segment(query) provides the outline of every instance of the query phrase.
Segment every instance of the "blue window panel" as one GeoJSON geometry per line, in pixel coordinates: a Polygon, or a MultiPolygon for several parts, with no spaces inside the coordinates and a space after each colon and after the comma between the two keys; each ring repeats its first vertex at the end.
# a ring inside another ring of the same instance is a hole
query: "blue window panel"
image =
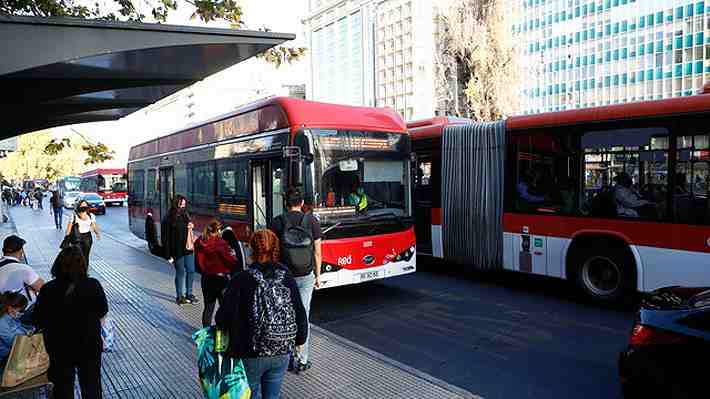
{"type": "Polygon", "coordinates": [[[575,35],[575,43],[579,43],[581,38],[581,32],[576,32],[575,35]]]}
{"type": "Polygon", "coordinates": [[[629,27],[630,32],[631,31],[635,31],[636,29],[636,25],[635,23],[631,23],[629,27]]]}
{"type": "Polygon", "coordinates": [[[617,21],[613,26],[613,32],[614,34],[618,34],[620,29],[620,25],[617,21]]]}
{"type": "Polygon", "coordinates": [[[655,79],[658,80],[659,80],[663,79],[663,73],[662,68],[656,68],[655,73],[655,79]]]}
{"type": "Polygon", "coordinates": [[[561,13],[560,19],[562,20],[560,21],[565,21],[566,19],[566,12],[563,10],[561,13]]]}
{"type": "Polygon", "coordinates": [[[580,86],[580,81],[576,81],[575,83],[574,90],[576,91],[580,91],[581,85],[580,86]]]}
{"type": "Polygon", "coordinates": [[[684,71],[684,75],[688,75],[692,74],[692,63],[686,63],[685,66],[684,71]]]}
{"type": "Polygon", "coordinates": [[[692,17],[694,14],[694,8],[692,4],[688,5],[687,4],[686,11],[686,16],[688,17],[692,17]]]}
{"type": "Polygon", "coordinates": [[[548,38],[547,44],[547,48],[552,48],[552,44],[553,42],[551,37],[549,40],[548,38]]]}
{"type": "Polygon", "coordinates": [[[612,57],[614,61],[618,61],[619,59],[619,51],[620,50],[616,49],[613,51],[613,55],[612,57]]]}
{"type": "Polygon", "coordinates": [[[681,36],[679,36],[675,38],[675,40],[674,47],[677,49],[681,49],[683,46],[683,41],[681,36]]]}
{"type": "Polygon", "coordinates": [[[614,75],[613,78],[613,84],[614,86],[618,86],[619,84],[619,75],[614,75]]]}
{"type": "Polygon", "coordinates": [[[596,84],[595,83],[595,78],[591,78],[590,81],[590,88],[592,89],[594,88],[596,84]]]}
{"type": "Polygon", "coordinates": [[[654,16],[653,14],[649,14],[646,18],[647,19],[647,23],[649,26],[653,26],[654,24],[654,16]]]}
{"type": "Polygon", "coordinates": [[[604,9],[608,9],[611,8],[611,0],[605,0],[604,5],[604,9]]]}
{"type": "Polygon", "coordinates": [[[701,74],[703,71],[703,62],[701,61],[696,61],[695,64],[695,73],[697,74],[701,74]]]}
{"type": "Polygon", "coordinates": [[[628,80],[628,76],[627,73],[623,73],[621,77],[621,83],[622,85],[626,85],[628,80]]]}
{"type": "Polygon", "coordinates": [[[613,6],[616,7],[619,5],[619,0],[613,0],[613,6]]]}
{"type": "Polygon", "coordinates": [[[554,64],[554,70],[555,72],[559,71],[559,61],[556,61],[554,64]]]}
{"type": "Polygon", "coordinates": [[[628,22],[625,20],[621,22],[621,32],[627,32],[628,28],[628,22]]]}
{"type": "Polygon", "coordinates": [[[581,64],[581,59],[580,57],[576,57],[575,64],[576,67],[579,67],[581,64]]]}
{"type": "Polygon", "coordinates": [[[604,62],[610,62],[611,58],[611,51],[606,51],[604,57],[604,62]]]}
{"type": "Polygon", "coordinates": [[[582,37],[582,41],[585,41],[586,43],[588,36],[588,31],[584,30],[586,31],[581,32],[582,37]]]}
{"type": "Polygon", "coordinates": [[[589,31],[590,39],[593,40],[596,34],[595,29],[593,26],[589,31]]]}
{"type": "Polygon", "coordinates": [[[682,7],[677,7],[674,14],[675,15],[675,19],[683,19],[684,15],[684,7],[680,6],[682,7]]]}
{"type": "Polygon", "coordinates": [[[566,92],[566,83],[562,83],[561,86],[561,91],[562,93],[566,92]]]}
{"type": "Polygon", "coordinates": [[[672,73],[669,71],[670,72],[665,72],[664,74],[664,78],[670,78],[672,77],[672,73]]]}
{"type": "Polygon", "coordinates": [[[560,89],[560,85],[559,84],[555,84],[554,87],[554,94],[559,94],[560,89]]]}
{"type": "Polygon", "coordinates": [[[561,45],[565,45],[567,42],[566,35],[562,35],[560,41],[561,45]]]}
{"type": "Polygon", "coordinates": [[[582,89],[584,90],[588,90],[588,81],[586,80],[585,79],[582,83],[582,89]]]}
{"type": "Polygon", "coordinates": [[[610,87],[611,81],[611,77],[609,76],[605,76],[604,79],[604,87],[610,87]]]}
{"type": "Polygon", "coordinates": [[[560,37],[555,37],[554,40],[554,46],[555,48],[559,47],[560,43],[560,37]]]}
{"type": "Polygon", "coordinates": [[[583,66],[587,66],[588,58],[586,55],[582,57],[582,64],[583,66]]]}
{"type": "Polygon", "coordinates": [[[645,55],[645,47],[642,43],[638,48],[638,55],[641,56],[645,55]]]}
{"type": "Polygon", "coordinates": [[[593,65],[595,64],[596,60],[595,56],[593,55],[591,56],[590,57],[590,64],[593,65]]]}
{"type": "Polygon", "coordinates": [[[604,30],[604,34],[608,36],[611,34],[611,24],[606,24],[604,30]]]}
{"type": "Polygon", "coordinates": [[[657,43],[656,41],[655,51],[656,53],[660,53],[662,52],[664,47],[663,45],[663,41],[658,41],[657,43]]]}
{"type": "Polygon", "coordinates": [[[632,84],[636,82],[636,74],[632,72],[629,76],[629,80],[632,84]]]}
{"type": "Polygon", "coordinates": [[[582,16],[586,16],[588,12],[588,5],[584,4],[582,7],[582,16]]]}
{"type": "Polygon", "coordinates": [[[710,73],[710,66],[706,66],[705,68],[705,72],[708,73],[710,73]]]}
{"type": "Polygon", "coordinates": [[[535,19],[535,27],[536,29],[540,27],[540,23],[539,19],[535,19]]]}
{"type": "Polygon", "coordinates": [[[580,17],[581,15],[581,9],[580,7],[576,7],[575,9],[574,16],[576,17],[580,17]]]}
{"type": "Polygon", "coordinates": [[[653,69],[648,69],[646,72],[646,80],[653,80],[653,69]]]}
{"type": "Polygon", "coordinates": [[[645,18],[644,16],[640,16],[638,25],[639,29],[641,29],[645,27],[645,18]]]}
{"type": "Polygon", "coordinates": [[[540,50],[540,44],[541,43],[537,42],[535,44],[535,52],[539,52],[540,50]]]}
{"type": "Polygon", "coordinates": [[[628,50],[627,48],[623,48],[622,50],[621,48],[621,59],[627,59],[628,54],[628,50]]]}
{"type": "Polygon", "coordinates": [[[700,32],[695,34],[695,42],[697,45],[701,45],[704,41],[704,32],[700,32]]]}
{"type": "Polygon", "coordinates": [[[596,7],[594,2],[593,2],[589,5],[590,9],[590,12],[594,13],[596,11],[595,8],[596,7]]]}
{"type": "Polygon", "coordinates": [[[559,13],[555,13],[554,16],[554,22],[557,23],[559,22],[559,13]]]}
{"type": "Polygon", "coordinates": [[[685,38],[685,47],[688,48],[693,46],[693,36],[691,35],[686,35],[685,38]]]}
{"type": "Polygon", "coordinates": [[[664,12],[662,11],[660,11],[656,13],[656,24],[662,24],[664,19],[664,12]]]}
{"type": "Polygon", "coordinates": [[[674,76],[677,77],[681,77],[682,75],[682,64],[676,64],[674,67],[674,76]]]}
{"type": "Polygon", "coordinates": [[[601,64],[603,63],[603,59],[600,55],[600,57],[598,57],[596,61],[598,63],[596,64],[601,64]]]}
{"type": "Polygon", "coordinates": [[[630,53],[629,57],[631,58],[635,58],[636,57],[636,53],[633,49],[630,53]]]}
{"type": "Polygon", "coordinates": [[[621,0],[621,4],[624,5],[628,3],[628,0],[621,0]]]}

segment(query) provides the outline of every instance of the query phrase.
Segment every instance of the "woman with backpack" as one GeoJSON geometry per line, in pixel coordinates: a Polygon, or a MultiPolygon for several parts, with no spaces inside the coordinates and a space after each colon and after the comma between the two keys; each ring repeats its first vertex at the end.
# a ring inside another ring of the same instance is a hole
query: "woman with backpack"
{"type": "Polygon", "coordinates": [[[250,243],[254,262],[248,270],[237,273],[229,284],[222,304],[217,312],[216,319],[217,326],[228,333],[229,341],[226,356],[242,360],[253,397],[267,399],[275,399],[279,397],[280,389],[289,361],[289,353],[301,351],[306,340],[308,332],[306,315],[295,280],[287,268],[279,263],[279,241],[275,234],[269,230],[260,230],[253,233],[250,243]]]}
{"type": "Polygon", "coordinates": [[[93,244],[93,240],[91,232],[93,231],[97,240],[101,240],[101,234],[97,225],[95,216],[90,211],[89,203],[85,200],[82,200],[77,204],[73,218],[69,222],[65,234],[67,236],[71,235],[73,227],[76,223],[78,232],[79,245],[88,265],[90,257],[90,252],[93,244]]]}
{"type": "Polygon", "coordinates": [[[195,250],[197,262],[199,266],[201,275],[201,283],[204,305],[202,320],[203,327],[209,327],[212,323],[212,319],[216,302],[222,305],[223,293],[226,288],[229,281],[229,276],[235,268],[237,260],[232,250],[227,242],[221,236],[221,225],[219,221],[213,219],[205,228],[201,237],[195,242],[195,250]]]}
{"type": "Polygon", "coordinates": [[[187,201],[185,197],[181,195],[177,195],[172,207],[170,209],[166,218],[162,224],[162,234],[164,254],[165,258],[175,266],[175,273],[176,302],[178,305],[199,303],[199,301],[193,294],[193,283],[195,268],[193,230],[194,226],[187,210],[187,201]]]}

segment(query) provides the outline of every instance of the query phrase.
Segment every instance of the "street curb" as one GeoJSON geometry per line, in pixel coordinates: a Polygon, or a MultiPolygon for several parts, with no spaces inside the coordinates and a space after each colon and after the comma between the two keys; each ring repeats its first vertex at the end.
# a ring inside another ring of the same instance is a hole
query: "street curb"
{"type": "Polygon", "coordinates": [[[339,335],[317,326],[311,323],[310,328],[332,340],[337,342],[341,345],[349,347],[354,350],[362,352],[388,365],[399,369],[404,372],[426,381],[464,398],[471,399],[486,399],[483,397],[472,393],[442,380],[408,365],[404,364],[385,355],[365,347],[339,335]]]}

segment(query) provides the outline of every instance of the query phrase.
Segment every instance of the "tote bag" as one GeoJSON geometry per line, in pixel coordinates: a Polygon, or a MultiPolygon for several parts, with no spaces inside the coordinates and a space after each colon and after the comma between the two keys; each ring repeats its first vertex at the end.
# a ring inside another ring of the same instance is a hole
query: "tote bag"
{"type": "Polygon", "coordinates": [[[14,387],[22,383],[47,372],[49,365],[49,357],[45,349],[43,335],[40,333],[16,336],[4,371],[2,377],[2,381],[0,385],[3,387],[14,387]]]}
{"type": "Polygon", "coordinates": [[[251,393],[243,364],[240,359],[224,358],[222,354],[226,348],[226,344],[220,339],[227,334],[218,336],[216,325],[197,330],[192,337],[197,345],[198,373],[205,399],[250,399],[251,393]]]}

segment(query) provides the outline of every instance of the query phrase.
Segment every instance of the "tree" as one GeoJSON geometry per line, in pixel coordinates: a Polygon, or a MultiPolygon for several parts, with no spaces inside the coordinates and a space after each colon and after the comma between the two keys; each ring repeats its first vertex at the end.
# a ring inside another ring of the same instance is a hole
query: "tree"
{"type": "Polygon", "coordinates": [[[51,180],[61,176],[79,174],[85,163],[86,154],[81,148],[68,147],[54,154],[46,154],[45,149],[52,140],[52,134],[48,131],[40,131],[19,136],[17,150],[8,154],[6,158],[0,159],[0,168],[5,178],[12,179],[16,181],[26,178],[45,178],[51,180]]]}
{"type": "MultiPolygon", "coordinates": [[[[100,142],[95,143],[84,135],[75,129],[71,128],[74,134],[78,135],[85,143],[80,147],[87,155],[84,161],[84,165],[88,165],[103,162],[114,159],[115,151],[111,150],[104,144],[100,142]]],[[[53,139],[47,144],[43,150],[44,154],[52,156],[57,155],[66,148],[71,148],[71,140],[67,137],[60,139],[53,139]]]]}
{"type": "MultiPolygon", "coordinates": [[[[141,22],[146,20],[146,15],[142,14],[136,6],[137,2],[142,0],[113,0],[107,8],[102,7],[103,3],[96,2],[91,6],[86,6],[91,2],[75,0],[1,0],[0,5],[0,14],[15,15],[30,15],[48,17],[76,17],[90,19],[113,20],[120,20],[132,22],[141,22]]],[[[205,22],[221,20],[229,22],[231,27],[235,29],[244,28],[243,10],[238,0],[145,0],[152,8],[150,14],[153,19],[161,23],[166,22],[169,13],[178,9],[180,3],[193,8],[192,18],[198,18],[205,22]]],[[[302,47],[293,48],[278,46],[257,56],[278,67],[285,63],[291,63],[300,59],[305,55],[306,49],[302,47]]],[[[268,31],[268,28],[261,28],[262,31],[268,31]]]]}
{"type": "Polygon", "coordinates": [[[443,31],[440,35],[446,44],[437,60],[440,78],[462,80],[461,91],[466,99],[463,105],[455,98],[448,99],[448,108],[457,115],[483,121],[493,121],[517,112],[519,108],[519,88],[520,70],[518,49],[512,32],[513,16],[507,2],[502,0],[452,0],[449,5],[442,10],[443,31]]]}

